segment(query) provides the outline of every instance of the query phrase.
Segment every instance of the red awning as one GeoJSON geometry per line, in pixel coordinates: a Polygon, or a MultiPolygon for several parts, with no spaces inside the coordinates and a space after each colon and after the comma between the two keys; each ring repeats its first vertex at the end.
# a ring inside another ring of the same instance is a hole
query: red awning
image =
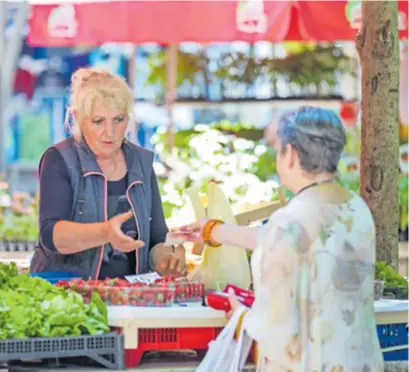
{"type": "MultiPolygon", "coordinates": [[[[83,44],[92,45],[99,45],[106,42],[131,42],[137,44],[148,42],[164,44],[176,44],[189,41],[202,43],[244,41],[252,43],[258,41],[282,42],[286,40],[303,41],[333,41],[354,40],[360,23],[360,3],[345,1],[266,1],[258,0],[236,1],[131,1],[87,2],[71,4],[56,1],[56,5],[38,4],[33,5],[30,21],[29,44],[35,46],[67,46],[83,44]]],[[[408,38],[408,1],[399,1],[400,38],[408,38]]]]}

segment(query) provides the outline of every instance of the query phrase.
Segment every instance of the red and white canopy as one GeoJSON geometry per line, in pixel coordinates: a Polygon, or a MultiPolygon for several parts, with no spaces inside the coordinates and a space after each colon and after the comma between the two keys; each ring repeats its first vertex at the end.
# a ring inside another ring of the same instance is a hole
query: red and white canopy
{"type": "MultiPolygon", "coordinates": [[[[99,0],[95,2],[88,1],[32,0],[32,8],[30,22],[29,43],[34,46],[44,46],[99,45],[106,42],[130,42],[135,44],[154,42],[167,45],[190,41],[202,43],[243,41],[253,43],[259,41],[281,42],[286,40],[303,41],[339,41],[354,40],[361,21],[361,5],[359,1],[266,1],[260,0],[232,1],[165,1],[153,0],[147,1],[99,0]]],[[[408,38],[408,1],[399,1],[399,25],[401,38],[408,38]]]]}

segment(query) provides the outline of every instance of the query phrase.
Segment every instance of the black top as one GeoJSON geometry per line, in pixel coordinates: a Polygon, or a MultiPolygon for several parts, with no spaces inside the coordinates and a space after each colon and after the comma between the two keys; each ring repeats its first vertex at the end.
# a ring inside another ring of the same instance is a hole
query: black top
{"type": "MultiPolygon", "coordinates": [[[[41,240],[46,247],[51,250],[56,250],[53,239],[53,232],[55,224],[59,221],[63,220],[68,221],[71,219],[73,196],[73,192],[67,165],[57,149],[52,148],[45,155],[42,162],[40,177],[40,194],[48,196],[40,198],[39,213],[39,224],[41,240]],[[58,203],[50,203],[49,200],[58,200],[58,203]]],[[[99,276],[100,280],[106,277],[121,277],[135,274],[135,265],[136,263],[135,252],[127,254],[114,250],[110,245],[106,245],[103,259],[99,276]]],[[[108,181],[108,192],[107,207],[108,219],[119,213],[125,213],[131,208],[126,199],[127,181],[127,175],[119,181],[108,181]]],[[[134,219],[131,219],[122,226],[124,232],[136,239],[138,238],[136,224],[134,219]]]]}

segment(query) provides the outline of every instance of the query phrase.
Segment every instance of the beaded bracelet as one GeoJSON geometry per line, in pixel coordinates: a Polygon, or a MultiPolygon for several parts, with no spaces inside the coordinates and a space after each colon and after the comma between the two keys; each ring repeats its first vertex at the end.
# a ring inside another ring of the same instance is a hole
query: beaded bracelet
{"type": "Polygon", "coordinates": [[[223,244],[214,241],[211,236],[212,232],[215,227],[225,223],[221,220],[214,219],[210,219],[204,226],[202,232],[202,237],[205,244],[211,247],[219,247],[223,244]]]}

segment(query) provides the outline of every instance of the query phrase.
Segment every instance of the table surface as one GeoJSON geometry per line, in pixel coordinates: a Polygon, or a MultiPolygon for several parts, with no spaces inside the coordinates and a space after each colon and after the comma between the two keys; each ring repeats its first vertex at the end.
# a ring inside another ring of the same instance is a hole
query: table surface
{"type": "MultiPolygon", "coordinates": [[[[218,324],[225,319],[225,313],[196,303],[185,306],[176,305],[171,307],[159,308],[152,307],[148,309],[144,307],[118,306],[108,306],[108,312],[109,324],[113,326],[118,326],[123,322],[134,321],[132,320],[146,321],[146,328],[149,322],[159,321],[164,319],[166,320],[179,322],[193,322],[197,320],[199,322],[209,322],[214,321],[218,324]]],[[[408,312],[408,300],[386,300],[374,301],[374,309],[376,314],[385,313],[397,313],[408,312]]]]}

